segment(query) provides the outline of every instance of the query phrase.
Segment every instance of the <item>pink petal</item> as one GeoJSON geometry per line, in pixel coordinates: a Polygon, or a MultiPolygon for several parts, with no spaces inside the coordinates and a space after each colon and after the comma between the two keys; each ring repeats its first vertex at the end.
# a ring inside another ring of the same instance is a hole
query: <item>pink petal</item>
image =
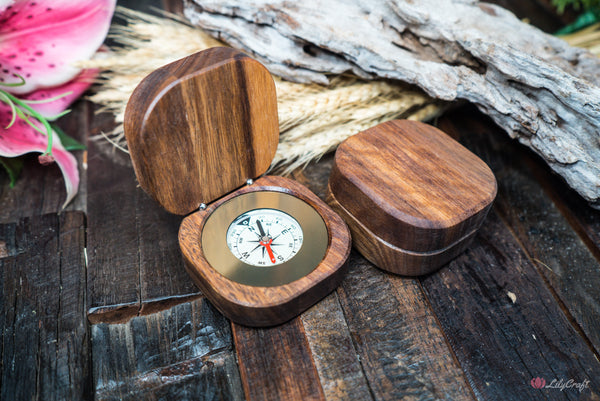
{"type": "MultiPolygon", "coordinates": [[[[0,102],[0,156],[9,157],[13,157],[32,152],[45,152],[47,145],[47,137],[30,127],[25,121],[19,119],[8,129],[4,128],[9,124],[11,116],[11,111],[8,105],[0,102]]],[[[77,161],[73,155],[64,149],[57,134],[53,132],[53,144],[52,153],[55,160],[62,172],[65,182],[67,197],[63,207],[67,205],[77,193],[77,189],[79,182],[79,175],[77,167],[77,161]]]]}
{"type": "Polygon", "coordinates": [[[57,115],[65,110],[83,93],[92,85],[94,79],[97,75],[98,69],[85,69],[72,80],[63,85],[51,88],[37,90],[19,98],[23,100],[43,100],[48,99],[70,92],[70,94],[50,102],[34,104],[30,104],[31,107],[45,117],[50,118],[57,115]]]}
{"type": "Polygon", "coordinates": [[[0,14],[0,83],[20,82],[15,73],[26,79],[26,85],[10,88],[10,92],[19,94],[28,93],[36,89],[61,85],[71,80],[81,71],[72,65],[77,61],[89,59],[101,45],[108,31],[116,0],[56,0],[26,1],[18,0],[6,7],[0,14]]]}

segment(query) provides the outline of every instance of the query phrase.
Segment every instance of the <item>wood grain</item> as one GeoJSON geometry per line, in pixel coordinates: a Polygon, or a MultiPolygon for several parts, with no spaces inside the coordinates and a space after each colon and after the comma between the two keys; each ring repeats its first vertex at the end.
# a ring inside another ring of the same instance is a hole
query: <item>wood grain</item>
{"type": "Polygon", "coordinates": [[[368,229],[384,241],[408,251],[421,252],[437,251],[450,246],[469,234],[481,224],[496,194],[496,181],[490,169],[476,156],[439,130],[426,124],[404,120],[394,120],[369,129],[346,140],[338,148],[329,183],[331,192],[342,206],[368,229]]]}
{"type": "MultiPolygon", "coordinates": [[[[109,322],[123,322],[134,316],[155,312],[200,296],[199,292],[186,273],[177,242],[177,234],[181,218],[165,211],[138,187],[129,157],[113,149],[111,144],[94,140],[88,142],[89,157],[88,166],[89,193],[87,198],[88,218],[87,252],[88,260],[87,298],[89,318],[92,323],[109,322]]],[[[95,121],[92,133],[106,128],[100,115],[95,121]]]]}
{"type": "Polygon", "coordinates": [[[88,166],[89,170],[88,221],[87,251],[88,255],[88,310],[91,322],[95,323],[107,318],[111,321],[120,321],[136,315],[140,307],[139,270],[138,235],[135,202],[135,177],[126,156],[118,153],[101,153],[110,151],[110,145],[91,141],[88,143],[89,155],[88,166]]]}
{"type": "Polygon", "coordinates": [[[498,212],[522,245],[529,259],[545,279],[569,316],[573,319],[594,347],[600,354],[600,322],[597,318],[600,314],[600,268],[598,247],[591,239],[600,225],[593,225],[593,221],[600,221],[600,212],[591,208],[563,183],[551,176],[540,160],[529,151],[505,138],[499,130],[481,120],[466,120],[465,113],[475,114],[472,109],[458,111],[451,117],[441,119],[441,124],[450,132],[461,134],[461,141],[487,161],[498,177],[499,191],[496,203],[498,212]]]}
{"type": "Polygon", "coordinates": [[[136,317],[123,324],[97,324],[92,327],[92,344],[94,359],[94,384],[97,400],[132,400],[147,399],[188,400],[208,399],[225,400],[243,400],[243,392],[233,350],[230,324],[203,298],[151,315],[136,317]]]}
{"type": "MultiPolygon", "coordinates": [[[[534,376],[580,380],[588,376],[600,377],[589,351],[597,342],[597,314],[593,309],[597,294],[596,266],[588,253],[598,257],[599,215],[542,168],[541,172],[513,148],[494,141],[489,145],[472,147],[499,175],[498,212],[503,220],[499,222],[493,214],[469,251],[438,273],[421,280],[427,296],[419,295],[420,281],[384,274],[354,252],[350,257],[350,271],[338,291],[303,314],[301,320],[269,330],[255,330],[233,324],[233,331],[245,331],[247,340],[232,344],[227,321],[204,299],[178,305],[167,311],[134,318],[126,324],[100,324],[92,326],[93,354],[87,336],[81,334],[85,323],[84,301],[74,302],[84,291],[74,283],[85,283],[81,250],[85,245],[81,214],[22,217],[57,211],[64,196],[60,174],[56,168],[38,167],[34,157],[14,191],[4,185],[0,197],[0,234],[0,297],[2,340],[0,399],[92,399],[116,399],[266,399],[262,394],[276,394],[273,398],[362,399],[468,399],[471,384],[478,399],[502,400],[547,399],[599,399],[597,382],[584,391],[547,389],[533,391],[528,382],[534,376]],[[236,356],[246,372],[246,394],[236,364],[236,356]],[[95,380],[89,374],[92,354],[95,380]],[[70,344],[69,359],[65,357],[65,344],[70,344]],[[501,154],[500,165],[492,153],[501,154]]],[[[170,255],[180,252],[172,242],[179,220],[158,208],[136,185],[130,167],[119,168],[120,158],[110,148],[90,154],[89,174],[94,177],[94,205],[99,207],[87,232],[97,252],[98,285],[87,292],[109,310],[116,309],[132,280],[140,286],[136,294],[156,294],[155,303],[142,296],[134,301],[133,316],[147,305],[165,307],[165,300],[180,300],[181,291],[190,279],[170,255]],[[127,235],[129,225],[135,225],[135,235],[127,235]],[[136,218],[126,218],[133,208],[136,218]]],[[[294,176],[306,184],[323,199],[331,157],[294,176]]],[[[490,124],[472,111],[450,117],[460,133],[489,135],[490,124]],[[475,125],[460,123],[466,120],[479,120],[475,125]]],[[[90,114],[75,117],[85,134],[90,114]]]]}
{"type": "Polygon", "coordinates": [[[505,400],[542,399],[554,400],[575,399],[599,399],[600,362],[585,340],[567,318],[543,279],[503,222],[492,211],[469,249],[437,273],[421,279],[422,285],[448,340],[478,399],[500,399],[505,400]],[[554,379],[572,380],[582,383],[589,379],[587,388],[580,393],[573,388],[562,391],[554,389],[534,389],[530,384],[531,378],[542,377],[549,383],[554,379]]]}
{"type": "Polygon", "coordinates": [[[306,337],[319,378],[324,395],[327,400],[345,400],[350,399],[365,400],[372,399],[372,395],[360,362],[360,358],[356,349],[337,295],[337,290],[300,315],[306,337]]]}
{"type": "Polygon", "coordinates": [[[362,224],[356,217],[351,214],[336,200],[334,195],[329,191],[327,202],[332,208],[336,212],[345,220],[349,227],[353,238],[353,244],[358,251],[373,264],[380,268],[389,272],[402,275],[413,276],[428,274],[438,269],[466,249],[475,235],[477,230],[472,231],[446,248],[429,252],[412,252],[395,246],[381,239],[362,224]]]}
{"type": "Polygon", "coordinates": [[[265,172],[271,163],[278,143],[278,126],[275,87],[270,73],[259,63],[240,52],[230,48],[212,48],[187,57],[158,69],[144,79],[130,97],[125,113],[124,129],[136,174],[142,188],[170,212],[183,215],[194,211],[202,202],[207,204],[241,186],[250,178],[256,178],[265,172]]]}
{"type": "Polygon", "coordinates": [[[460,365],[458,365],[432,310],[417,280],[390,275],[375,268],[354,251],[349,260],[349,273],[341,285],[338,294],[355,347],[374,399],[381,400],[472,400],[471,392],[460,365]]]}
{"type": "Polygon", "coordinates": [[[85,245],[85,218],[82,212],[65,212],[59,216],[52,214],[22,219],[13,227],[14,238],[5,241],[13,244],[18,251],[15,256],[0,258],[0,326],[2,330],[2,343],[0,359],[0,400],[40,399],[45,400],[84,399],[91,398],[91,359],[85,305],[85,266],[83,249],[85,245]]]}
{"type": "Polygon", "coordinates": [[[244,187],[233,193],[214,202],[205,210],[196,212],[183,220],[179,233],[179,241],[188,272],[201,290],[221,312],[237,323],[253,326],[267,326],[282,323],[299,314],[336,288],[345,272],[344,265],[350,251],[350,234],[346,225],[327,205],[305,187],[292,180],[275,176],[266,176],[257,180],[253,185],[244,187]],[[323,260],[317,268],[303,278],[284,285],[269,287],[248,286],[231,281],[215,271],[205,259],[201,247],[200,235],[206,220],[215,209],[233,197],[247,192],[266,190],[284,192],[295,196],[311,205],[323,218],[329,233],[329,246],[323,260]]]}
{"type": "Polygon", "coordinates": [[[236,324],[232,325],[236,350],[246,399],[250,401],[264,401],[325,400],[324,396],[300,320],[296,318],[275,328],[253,328],[241,326],[236,324]]]}

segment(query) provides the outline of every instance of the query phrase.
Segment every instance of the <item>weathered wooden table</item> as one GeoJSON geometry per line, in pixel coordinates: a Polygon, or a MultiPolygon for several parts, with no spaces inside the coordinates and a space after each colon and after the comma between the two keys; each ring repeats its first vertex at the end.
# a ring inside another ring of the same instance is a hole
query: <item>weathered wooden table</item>
{"type": "MultiPolygon", "coordinates": [[[[406,278],[382,273],[354,251],[348,261],[348,272],[340,288],[299,317],[283,325],[267,329],[252,329],[230,323],[204,299],[185,272],[176,239],[181,217],[169,215],[138,188],[129,158],[104,141],[91,139],[113,124],[107,115],[95,115],[93,106],[81,100],[73,112],[60,122],[64,130],[88,142],[88,152],[79,152],[82,180],[79,197],[64,211],[59,213],[64,194],[59,168],[38,166],[35,156],[29,157],[17,186],[10,190],[7,177],[0,173],[0,326],[2,330],[0,373],[0,400],[43,399],[240,399],[261,400],[356,399],[475,400],[600,399],[600,212],[590,208],[528,150],[510,141],[490,120],[469,106],[450,111],[435,123],[484,159],[496,174],[499,186],[498,200],[470,249],[435,274],[418,278],[406,278]],[[558,388],[539,388],[542,379],[558,388]]],[[[292,176],[324,198],[331,156],[292,176]]]]}

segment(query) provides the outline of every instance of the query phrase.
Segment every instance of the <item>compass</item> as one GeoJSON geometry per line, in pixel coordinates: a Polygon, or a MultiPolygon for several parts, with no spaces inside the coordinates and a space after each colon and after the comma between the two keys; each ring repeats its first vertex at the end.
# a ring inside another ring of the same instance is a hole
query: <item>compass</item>
{"type": "Polygon", "coordinates": [[[237,217],[231,224],[226,232],[227,245],[234,256],[244,263],[254,266],[275,266],[286,262],[296,255],[302,246],[303,238],[303,231],[297,220],[288,214],[279,210],[266,208],[252,210],[244,213],[237,217]]]}
{"type": "MultiPolygon", "coordinates": [[[[253,191],[232,198],[216,209],[207,220],[202,230],[201,239],[202,250],[209,264],[219,273],[231,280],[244,285],[270,287],[283,285],[302,278],[316,269],[325,256],[329,244],[328,229],[324,219],[312,205],[298,197],[277,191],[253,191]]],[[[285,184],[300,185],[293,181],[278,177],[268,177],[269,179],[288,180],[285,184]]]]}
{"type": "Polygon", "coordinates": [[[349,231],[343,220],[323,201],[300,183],[284,177],[264,175],[273,160],[279,139],[275,85],[269,72],[260,63],[232,48],[211,48],[159,68],[144,79],[134,91],[126,108],[124,126],[130,154],[140,186],[168,211],[185,216],[179,229],[179,243],[187,273],[213,305],[234,322],[251,326],[269,326],[284,322],[298,315],[337,287],[342,278],[351,243],[349,231]]]}

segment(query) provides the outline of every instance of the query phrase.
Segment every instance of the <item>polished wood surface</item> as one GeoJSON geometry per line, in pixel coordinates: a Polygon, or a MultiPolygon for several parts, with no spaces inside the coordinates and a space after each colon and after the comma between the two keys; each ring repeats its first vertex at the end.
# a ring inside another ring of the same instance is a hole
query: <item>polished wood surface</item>
{"type": "Polygon", "coordinates": [[[415,252],[429,252],[439,250],[450,246],[480,226],[496,195],[496,183],[493,173],[478,157],[438,129],[423,123],[405,120],[394,120],[376,126],[349,138],[338,147],[329,183],[331,190],[338,202],[370,231],[386,242],[403,249],[415,252]]]}
{"type": "Polygon", "coordinates": [[[250,326],[272,326],[289,320],[302,312],[336,288],[343,276],[345,263],[350,251],[351,241],[347,225],[329,207],[308,189],[295,181],[286,178],[274,176],[266,176],[257,180],[253,185],[244,187],[212,203],[205,209],[190,215],[183,220],[179,233],[179,242],[188,272],[202,291],[222,313],[235,322],[250,326]],[[235,196],[256,191],[276,191],[290,194],[304,201],[314,208],[322,217],[327,227],[329,244],[324,258],[315,270],[302,278],[287,284],[270,287],[263,287],[244,285],[228,279],[213,269],[204,256],[201,244],[201,234],[207,219],[215,209],[235,196]]]}
{"type": "Polygon", "coordinates": [[[365,258],[378,267],[392,273],[410,276],[416,276],[428,274],[438,269],[465,250],[477,232],[476,228],[449,246],[445,248],[428,252],[413,252],[398,247],[383,240],[367,228],[354,216],[343,207],[329,189],[327,203],[346,221],[351,231],[354,246],[365,258]]]}
{"type": "Polygon", "coordinates": [[[135,171],[141,187],[170,212],[183,215],[192,212],[202,203],[209,203],[242,185],[250,178],[256,178],[265,172],[271,163],[277,147],[279,133],[275,87],[271,75],[260,63],[233,49],[221,47],[206,50],[169,64],[153,72],[142,81],[131,96],[125,114],[124,128],[135,171]]]}

